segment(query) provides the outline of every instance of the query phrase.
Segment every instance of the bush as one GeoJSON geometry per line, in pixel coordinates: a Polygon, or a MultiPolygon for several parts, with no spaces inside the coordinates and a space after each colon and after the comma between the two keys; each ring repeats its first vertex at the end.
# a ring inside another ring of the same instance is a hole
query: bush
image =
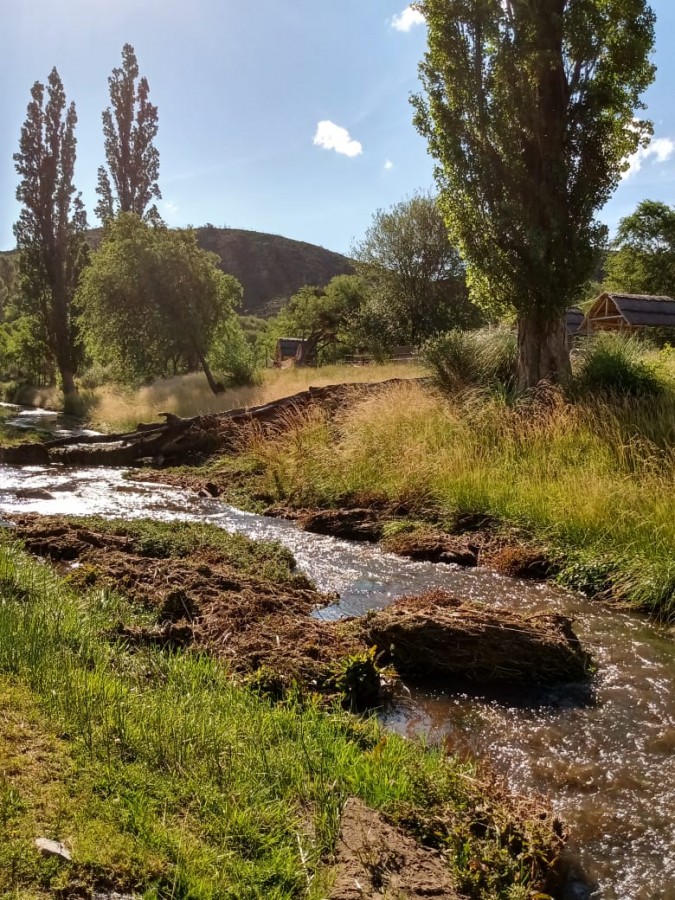
{"type": "Polygon", "coordinates": [[[228,379],[233,385],[250,385],[256,381],[256,365],[254,351],[246,337],[237,317],[231,316],[219,326],[209,353],[208,361],[218,376],[228,379]]]}
{"type": "Polygon", "coordinates": [[[422,349],[422,359],[432,370],[441,386],[450,391],[468,387],[504,388],[510,390],[515,384],[517,358],[517,341],[515,333],[504,327],[469,332],[453,330],[427,342],[422,349]]]}
{"type": "Polygon", "coordinates": [[[605,394],[639,396],[656,396],[664,390],[664,381],[656,366],[649,362],[644,345],[635,338],[615,333],[602,333],[587,340],[575,364],[574,386],[577,392],[582,394],[601,393],[605,394]]]}

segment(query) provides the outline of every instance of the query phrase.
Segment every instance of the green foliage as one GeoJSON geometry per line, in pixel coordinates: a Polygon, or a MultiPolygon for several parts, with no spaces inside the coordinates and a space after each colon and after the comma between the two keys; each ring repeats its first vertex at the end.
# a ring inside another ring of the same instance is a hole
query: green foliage
{"type": "Polygon", "coordinates": [[[45,87],[39,81],[33,85],[25,123],[22,128],[19,149],[14,158],[20,181],[16,194],[22,208],[14,230],[20,255],[19,269],[20,275],[19,312],[37,323],[40,339],[60,373],[64,394],[76,394],[74,379],[80,360],[74,298],[77,283],[87,257],[84,235],[86,216],[80,195],[76,193],[73,181],[76,152],[75,128],[77,117],[73,102],[66,108],[66,97],[59,74],[55,67],[49,75],[45,101],[45,87]]]}
{"type": "Polygon", "coordinates": [[[426,96],[414,96],[415,126],[425,138],[434,159],[441,206],[451,239],[466,263],[472,298],[492,309],[518,312],[521,331],[521,382],[528,387],[543,377],[561,378],[569,368],[561,320],[564,309],[578,301],[580,287],[592,274],[605,229],[593,218],[617,186],[629,156],[646,143],[652,127],[634,116],[642,94],[653,79],[655,69],[648,59],[654,40],[654,15],[646,0],[565,0],[531,3],[489,0],[421,0],[415,6],[424,14],[428,28],[428,50],[419,69],[426,96]]]}
{"type": "Polygon", "coordinates": [[[613,247],[613,251],[608,258],[606,269],[607,275],[606,288],[628,293],[663,295],[675,296],[675,208],[660,202],[645,200],[639,204],[635,212],[621,221],[613,247]]]}
{"type": "Polygon", "coordinates": [[[510,389],[515,385],[517,349],[516,336],[513,331],[505,327],[470,332],[453,330],[426,343],[422,350],[422,359],[431,369],[440,385],[450,391],[472,386],[510,389]]]}
{"type": "Polygon", "coordinates": [[[255,382],[257,370],[255,348],[247,339],[246,335],[237,316],[229,316],[215,330],[208,356],[209,364],[218,377],[229,380],[232,385],[249,385],[255,382]]]}
{"type": "Polygon", "coordinates": [[[115,364],[120,380],[129,383],[177,371],[181,366],[193,369],[201,365],[213,389],[215,385],[206,358],[218,329],[232,316],[241,296],[241,288],[237,281],[218,270],[214,255],[198,248],[194,231],[176,231],[148,225],[131,213],[123,213],[108,223],[101,245],[93,256],[91,265],[83,275],[78,293],[87,345],[96,360],[115,364]]]}
{"type": "Polygon", "coordinates": [[[614,333],[602,333],[585,340],[575,370],[574,389],[583,394],[601,393],[642,397],[654,397],[665,390],[665,385],[655,366],[646,360],[644,347],[636,338],[614,333]]]}
{"type": "Polygon", "coordinates": [[[107,168],[99,167],[96,192],[100,196],[95,212],[103,223],[120,212],[133,213],[150,221],[159,221],[159,213],[154,205],[148,210],[148,204],[154,199],[160,199],[161,195],[157,181],[159,174],[159,153],[154,143],[158,128],[157,107],[149,102],[149,86],[146,77],[139,78],[139,70],[134,48],[129,44],[125,44],[122,51],[122,68],[114,68],[108,82],[112,107],[105,110],[102,115],[107,168]]]}
{"type": "Polygon", "coordinates": [[[354,344],[358,337],[358,324],[360,311],[364,301],[364,289],[362,281],[356,276],[342,275],[332,279],[324,289],[313,286],[306,286],[300,289],[270,324],[268,341],[272,344],[277,337],[298,337],[306,341],[304,362],[314,362],[319,358],[323,361],[333,362],[342,356],[354,351],[354,344]]]}
{"type": "Polygon", "coordinates": [[[338,671],[335,677],[335,687],[340,696],[345,707],[355,712],[372,708],[380,694],[381,670],[377,664],[375,647],[361,653],[352,655],[341,660],[338,671]]]}
{"type": "Polygon", "coordinates": [[[212,551],[218,554],[219,558],[246,575],[263,578],[280,583],[301,583],[307,585],[306,577],[295,572],[296,564],[291,552],[279,544],[271,542],[256,542],[242,535],[233,534],[215,526],[196,523],[179,522],[165,523],[147,519],[133,520],[109,520],[89,517],[75,520],[85,527],[131,538],[136,552],[140,555],[157,558],[183,558],[212,551]]]}
{"type": "Polygon", "coordinates": [[[375,339],[384,340],[390,344],[418,344],[438,332],[454,327],[465,327],[480,324],[480,314],[467,300],[464,267],[458,252],[448,239],[447,230],[435,198],[430,195],[419,193],[387,210],[378,210],[365,236],[353,249],[358,271],[365,283],[368,301],[363,317],[363,329],[375,339]]]}

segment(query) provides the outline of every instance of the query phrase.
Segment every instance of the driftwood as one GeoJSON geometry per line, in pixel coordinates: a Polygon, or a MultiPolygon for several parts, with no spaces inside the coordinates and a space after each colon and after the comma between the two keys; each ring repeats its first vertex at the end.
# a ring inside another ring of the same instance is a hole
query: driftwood
{"type": "Polygon", "coordinates": [[[273,428],[287,421],[289,416],[315,406],[334,412],[345,403],[402,383],[403,379],[393,379],[383,382],[342,384],[310,389],[258,407],[234,409],[222,413],[183,418],[164,412],[165,423],[141,424],[132,432],[114,434],[77,436],[40,443],[27,443],[0,449],[0,463],[15,465],[44,465],[52,463],[79,466],[130,466],[146,458],[158,464],[177,464],[190,458],[232,448],[242,428],[255,423],[264,428],[273,428]]]}
{"type": "Polygon", "coordinates": [[[363,630],[364,638],[402,673],[413,676],[469,679],[482,683],[539,684],[585,680],[590,673],[591,659],[582,647],[567,617],[556,614],[527,615],[504,609],[495,609],[461,601],[445,591],[438,590],[416,597],[404,598],[364,619],[363,630]]]}

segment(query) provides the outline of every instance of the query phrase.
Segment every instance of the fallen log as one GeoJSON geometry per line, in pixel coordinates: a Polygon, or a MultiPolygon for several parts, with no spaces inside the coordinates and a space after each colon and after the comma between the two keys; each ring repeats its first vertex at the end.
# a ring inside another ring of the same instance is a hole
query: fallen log
{"type": "Polygon", "coordinates": [[[459,677],[482,683],[541,684],[585,680],[591,671],[591,661],[573,630],[571,620],[559,614],[528,615],[464,602],[441,589],[415,597],[404,598],[384,609],[368,616],[363,623],[363,637],[403,674],[448,679],[459,677]]]}
{"type": "Polygon", "coordinates": [[[164,423],[140,424],[135,431],[114,434],[77,436],[54,440],[39,444],[27,443],[0,449],[0,463],[15,465],[45,465],[51,463],[82,466],[131,466],[143,459],[150,459],[160,464],[176,464],[193,456],[208,454],[233,447],[242,428],[255,423],[266,429],[285,425],[290,416],[317,405],[331,414],[345,403],[402,383],[405,379],[392,379],[384,382],[356,382],[313,388],[257,407],[233,409],[221,413],[184,418],[168,413],[161,414],[167,419],[164,423]]]}

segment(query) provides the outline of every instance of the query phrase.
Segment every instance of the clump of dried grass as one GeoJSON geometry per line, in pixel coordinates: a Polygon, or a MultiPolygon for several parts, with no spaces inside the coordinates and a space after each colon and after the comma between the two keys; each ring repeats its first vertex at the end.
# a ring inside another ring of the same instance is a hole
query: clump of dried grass
{"type": "Polygon", "coordinates": [[[467,603],[445,591],[435,590],[414,598],[404,598],[367,618],[363,626],[365,637],[402,671],[423,676],[460,677],[483,683],[538,684],[583,680],[588,677],[592,661],[581,645],[568,618],[555,614],[526,615],[502,609],[494,610],[478,604],[467,603]]]}

